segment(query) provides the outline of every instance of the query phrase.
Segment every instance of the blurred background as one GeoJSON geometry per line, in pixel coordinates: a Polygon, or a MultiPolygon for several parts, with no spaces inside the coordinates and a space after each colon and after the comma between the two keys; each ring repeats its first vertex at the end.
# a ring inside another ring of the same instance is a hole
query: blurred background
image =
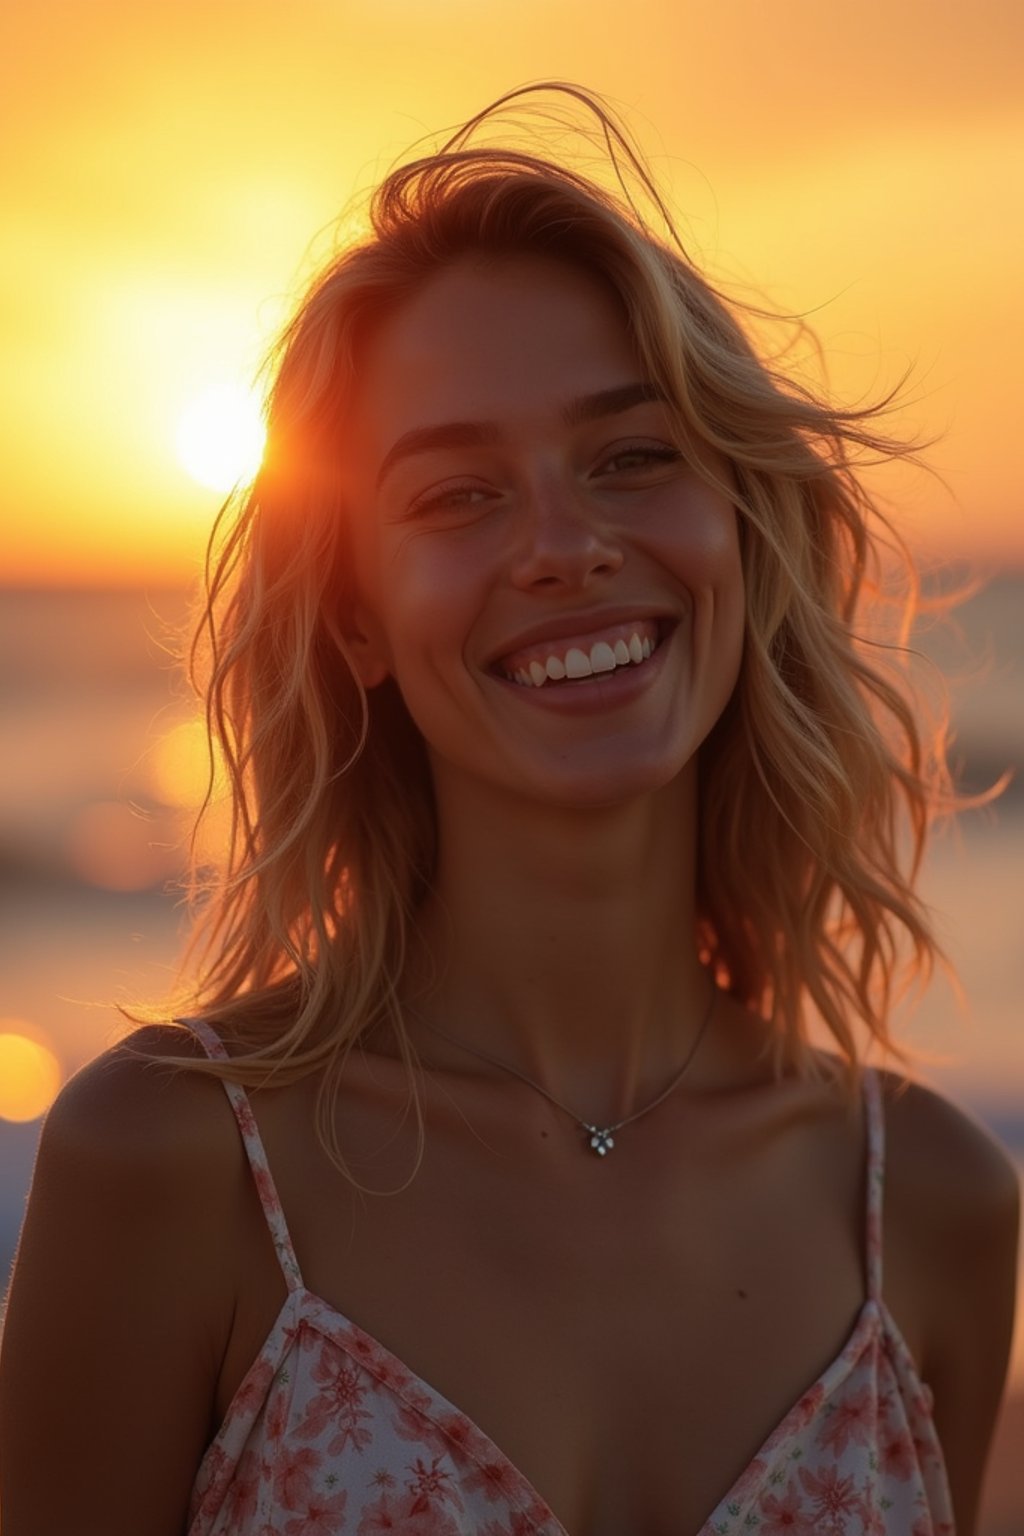
{"type": "MultiPolygon", "coordinates": [[[[696,261],[736,295],[809,316],[825,346],[829,388],[846,403],[874,399],[910,372],[897,430],[933,440],[928,473],[879,471],[874,486],[936,583],[976,576],[980,588],[950,624],[921,631],[917,644],[953,676],[958,761],[966,787],[983,787],[1020,764],[1024,747],[1024,539],[1019,466],[1024,248],[1024,108],[1020,88],[1024,11],[1011,0],[862,0],[855,10],[814,0],[725,0],[714,6],[671,0],[197,0],[36,0],[4,8],[0,60],[3,145],[0,301],[3,323],[0,591],[0,1284],[7,1282],[42,1114],[63,1080],[125,1029],[114,1005],[159,998],[172,979],[185,916],[173,884],[205,771],[201,732],[174,657],[212,519],[227,489],[259,460],[256,365],[303,283],[344,228],[343,214],[415,140],[453,125],[505,90],[542,77],[570,78],[605,92],[624,113],[651,160],[696,261]]],[[[1016,780],[993,808],[970,813],[934,846],[924,885],[965,988],[961,1000],[941,982],[905,1025],[927,1075],[996,1132],[1024,1168],[1023,939],[1021,917],[1024,796],[1016,780]]],[[[983,1536],[1005,1536],[1024,1527],[1024,1499],[1009,1444],[1024,1443],[1024,1348],[1019,1331],[1011,1388],[990,1483],[983,1536]]]]}

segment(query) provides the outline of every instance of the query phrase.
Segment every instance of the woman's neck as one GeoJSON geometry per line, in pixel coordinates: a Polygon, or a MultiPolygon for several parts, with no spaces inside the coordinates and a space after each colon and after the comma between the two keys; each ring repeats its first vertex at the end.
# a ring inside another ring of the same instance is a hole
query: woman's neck
{"type": "MultiPolygon", "coordinates": [[[[689,773],[668,788],[629,805],[582,812],[506,802],[499,806],[473,783],[441,783],[438,794],[440,842],[438,879],[417,926],[417,952],[404,987],[414,1032],[418,1014],[457,1039],[525,1073],[556,1097],[620,1119],[656,1094],[682,1062],[709,1005],[710,981],[697,959],[694,940],[695,784],[689,773]]],[[[467,1058],[428,1032],[416,1038],[425,1055],[465,1067],[467,1058]]]]}

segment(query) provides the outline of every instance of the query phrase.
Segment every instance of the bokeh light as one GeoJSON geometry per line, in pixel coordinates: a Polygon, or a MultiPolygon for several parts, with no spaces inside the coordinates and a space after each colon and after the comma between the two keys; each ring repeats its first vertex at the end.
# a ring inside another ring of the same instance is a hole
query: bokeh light
{"type": "Polygon", "coordinates": [[[194,857],[196,865],[211,870],[223,870],[228,863],[231,828],[231,807],[226,801],[218,801],[208,806],[196,831],[194,842],[194,857]]]}
{"type": "MultiPolygon", "coordinates": [[[[151,755],[150,779],[155,794],[162,804],[190,809],[199,807],[206,797],[210,776],[210,762],[207,732],[202,719],[180,721],[156,742],[151,755]]],[[[224,774],[215,755],[214,764],[213,798],[219,798],[224,788],[224,774]]]]}
{"type": "Polygon", "coordinates": [[[177,873],[181,864],[180,832],[175,818],[143,812],[122,801],[99,800],[86,805],[75,815],[67,835],[67,860],[76,875],[89,884],[109,891],[136,892],[154,888],[177,873]]]}
{"type": "Polygon", "coordinates": [[[204,720],[196,718],[179,722],[156,741],[149,755],[149,780],[151,791],[157,800],[177,813],[181,868],[188,862],[189,850],[197,866],[210,869],[223,867],[227,861],[231,822],[231,806],[227,791],[227,778],[218,749],[213,747],[213,780],[210,784],[210,747],[204,720]],[[212,792],[197,828],[194,815],[206,800],[208,789],[212,792]]]}
{"type": "Polygon", "coordinates": [[[13,1122],[26,1122],[38,1118],[46,1112],[60,1088],[62,1077],[61,1066],[54,1052],[31,1030],[22,1020],[0,1018],[0,1118],[13,1122]]]}

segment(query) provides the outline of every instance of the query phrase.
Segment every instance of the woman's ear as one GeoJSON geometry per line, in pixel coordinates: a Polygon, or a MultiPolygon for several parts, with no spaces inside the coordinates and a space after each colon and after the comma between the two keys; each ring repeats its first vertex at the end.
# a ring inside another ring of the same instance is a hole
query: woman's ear
{"type": "Polygon", "coordinates": [[[383,629],[375,615],[362,604],[356,604],[347,616],[347,621],[344,627],[344,637],[349,658],[363,687],[369,690],[378,686],[391,674],[390,655],[383,629]]]}

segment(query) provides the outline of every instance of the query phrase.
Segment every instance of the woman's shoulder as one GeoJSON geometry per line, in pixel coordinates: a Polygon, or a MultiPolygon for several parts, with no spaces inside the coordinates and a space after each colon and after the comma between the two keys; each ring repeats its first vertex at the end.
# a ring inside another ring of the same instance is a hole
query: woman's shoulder
{"type": "MultiPolygon", "coordinates": [[[[1018,1171],[1004,1146],[973,1114],[918,1078],[894,1070],[862,1066],[861,1089],[852,1096],[862,1102],[866,1076],[873,1075],[879,1085],[885,1150],[884,1203],[887,1227],[910,1231],[933,1254],[944,1244],[960,1255],[963,1243],[1014,1230],[1020,1195],[1018,1171]]],[[[835,1053],[826,1050],[812,1052],[814,1073],[787,1080],[804,1094],[802,1103],[843,1120],[851,1104],[849,1067],[835,1053]]]]}
{"type": "Polygon", "coordinates": [[[923,1281],[924,1292],[933,1304],[933,1333],[938,1342],[955,1338],[957,1320],[970,1308],[997,1309],[1015,1278],[1020,1194],[1017,1170],[1005,1149],[976,1118],[932,1087],[892,1072],[881,1073],[886,1133],[885,1213],[888,1256],[923,1281]]]}
{"type": "Polygon", "coordinates": [[[883,1074],[887,1142],[885,1216],[886,1294],[920,1321],[919,1367],[933,1394],[935,1423],[942,1446],[959,1523],[969,1529],[978,1500],[981,1475],[1007,1375],[1018,1281],[1019,1179],[1009,1155],[976,1119],[930,1087],[892,1074],[883,1074]]]}
{"type": "Polygon", "coordinates": [[[187,1028],[165,1024],[137,1030],[94,1058],[67,1082],[51,1107],[42,1128],[23,1235],[35,1274],[59,1270],[73,1251],[78,1275],[77,1290],[100,1314],[111,1278],[144,1289],[154,1303],[181,1306],[202,1318],[226,1315],[238,1281],[236,1253],[243,1234],[244,1207],[238,1197],[247,1173],[244,1148],[223,1085],[215,1078],[172,1063],[173,1056],[197,1061],[204,1052],[187,1028]]]}
{"type": "Polygon", "coordinates": [[[163,1060],[196,1052],[186,1030],[163,1027],[139,1031],[91,1060],[62,1088],[44,1123],[9,1293],[3,1345],[9,1404],[19,1404],[4,1426],[15,1458],[45,1477],[39,1445],[68,1444],[77,1496],[99,1511],[105,1486],[116,1480],[121,1505],[149,1512],[137,1528],[152,1529],[170,1511],[182,1530],[189,1486],[206,1440],[220,1362],[228,1342],[245,1268],[238,1164],[245,1162],[230,1105],[219,1082],[163,1060]],[[62,1383],[57,1404],[52,1384],[62,1383]]]}
{"type": "Polygon", "coordinates": [[[1011,1159],[999,1142],[976,1118],[934,1088],[896,1072],[880,1071],[886,1130],[886,1199],[905,1208],[908,1216],[916,1215],[924,1226],[932,1228],[935,1243],[954,1243],[1006,1225],[1016,1213],[1019,1195],[1018,1175],[1011,1159]]]}
{"type": "Polygon", "coordinates": [[[40,1161],[49,1167],[56,1163],[68,1178],[93,1180],[97,1197],[122,1198],[142,1188],[151,1197],[157,1187],[165,1196],[177,1186],[183,1193],[192,1191],[207,1204],[229,1185],[240,1148],[232,1112],[221,1083],[209,1073],[190,1070],[188,1063],[207,1059],[194,1034],[181,1024],[169,1023],[140,1027],[91,1060],[62,1087],[46,1118],[41,1139],[40,1161]]]}

